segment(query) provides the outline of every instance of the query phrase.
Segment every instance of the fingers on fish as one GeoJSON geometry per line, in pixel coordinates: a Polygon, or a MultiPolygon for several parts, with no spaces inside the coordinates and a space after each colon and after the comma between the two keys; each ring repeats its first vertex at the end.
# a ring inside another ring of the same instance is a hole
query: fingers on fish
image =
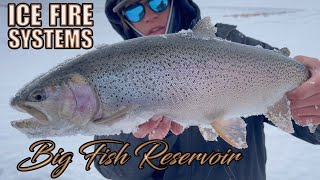
{"type": "Polygon", "coordinates": [[[143,138],[149,134],[149,139],[163,139],[168,133],[170,130],[173,134],[177,135],[181,134],[184,130],[184,127],[181,125],[164,116],[159,116],[161,117],[154,117],[149,120],[149,121],[138,126],[137,130],[132,134],[136,137],[139,138],[143,138]]]}
{"type": "Polygon", "coordinates": [[[154,117],[150,119],[149,120],[149,121],[138,126],[137,130],[132,134],[136,137],[139,138],[143,138],[150,133],[151,133],[151,131],[157,127],[160,123],[162,119],[162,117],[154,117]]]}
{"type": "Polygon", "coordinates": [[[173,134],[178,135],[182,133],[184,131],[184,127],[181,125],[173,121],[172,120],[170,130],[173,134]]]}
{"type": "Polygon", "coordinates": [[[165,137],[168,133],[170,129],[171,125],[171,120],[167,119],[168,118],[163,118],[160,122],[158,126],[159,127],[157,127],[152,131],[151,132],[149,135],[149,140],[157,139],[161,139],[165,138],[165,137]]]}

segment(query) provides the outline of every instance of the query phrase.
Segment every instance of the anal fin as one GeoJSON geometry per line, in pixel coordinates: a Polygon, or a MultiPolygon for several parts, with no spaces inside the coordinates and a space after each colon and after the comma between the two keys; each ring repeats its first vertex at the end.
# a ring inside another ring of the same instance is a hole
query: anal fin
{"type": "Polygon", "coordinates": [[[234,118],[230,119],[216,119],[212,122],[212,126],[222,139],[223,139],[228,143],[234,147],[241,149],[247,148],[248,146],[246,142],[246,124],[242,118],[234,118]]]}

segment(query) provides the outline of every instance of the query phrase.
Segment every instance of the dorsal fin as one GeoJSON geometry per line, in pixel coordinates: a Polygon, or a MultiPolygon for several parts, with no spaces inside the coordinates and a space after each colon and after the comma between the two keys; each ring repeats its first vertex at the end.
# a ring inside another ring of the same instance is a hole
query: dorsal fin
{"type": "Polygon", "coordinates": [[[279,50],[283,55],[284,55],[289,57],[290,55],[290,50],[286,47],[282,48],[279,50]]]}
{"type": "Polygon", "coordinates": [[[287,47],[283,47],[285,48],[282,48],[278,50],[279,49],[275,49],[273,50],[285,56],[289,57],[290,55],[290,51],[287,47]]]}
{"type": "Polygon", "coordinates": [[[217,32],[217,28],[212,24],[211,19],[211,18],[207,16],[202,19],[196,24],[192,30],[194,35],[201,38],[208,39],[216,38],[216,37],[215,33],[217,32]]]}

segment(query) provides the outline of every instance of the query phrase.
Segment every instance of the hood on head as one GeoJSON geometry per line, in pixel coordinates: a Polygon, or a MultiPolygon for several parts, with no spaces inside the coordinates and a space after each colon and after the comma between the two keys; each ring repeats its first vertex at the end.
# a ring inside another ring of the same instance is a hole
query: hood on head
{"type": "MultiPolygon", "coordinates": [[[[193,28],[193,27],[201,18],[200,14],[200,10],[196,4],[191,0],[174,0],[173,3],[171,18],[168,30],[168,33],[175,33],[181,30],[181,29],[185,29],[185,30],[193,28]]],[[[129,26],[128,28],[124,27],[124,25],[120,18],[121,14],[121,10],[116,13],[113,10],[114,8],[117,4],[117,2],[121,2],[121,0],[107,0],[105,6],[105,13],[109,21],[114,29],[121,35],[123,39],[127,40],[128,39],[135,38],[140,36],[133,28],[129,26]]]]}

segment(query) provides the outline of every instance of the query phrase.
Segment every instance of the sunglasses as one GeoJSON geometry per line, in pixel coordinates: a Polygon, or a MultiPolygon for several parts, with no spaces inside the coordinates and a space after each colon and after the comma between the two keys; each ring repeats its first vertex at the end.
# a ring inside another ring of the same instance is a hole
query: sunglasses
{"type": "MultiPolygon", "coordinates": [[[[134,23],[136,23],[140,21],[144,18],[145,14],[145,8],[143,4],[139,2],[137,2],[125,8],[124,11],[126,18],[130,21],[134,23]]],[[[148,0],[147,3],[151,10],[157,13],[160,13],[166,10],[168,6],[169,2],[168,1],[170,0],[148,0]]]]}

